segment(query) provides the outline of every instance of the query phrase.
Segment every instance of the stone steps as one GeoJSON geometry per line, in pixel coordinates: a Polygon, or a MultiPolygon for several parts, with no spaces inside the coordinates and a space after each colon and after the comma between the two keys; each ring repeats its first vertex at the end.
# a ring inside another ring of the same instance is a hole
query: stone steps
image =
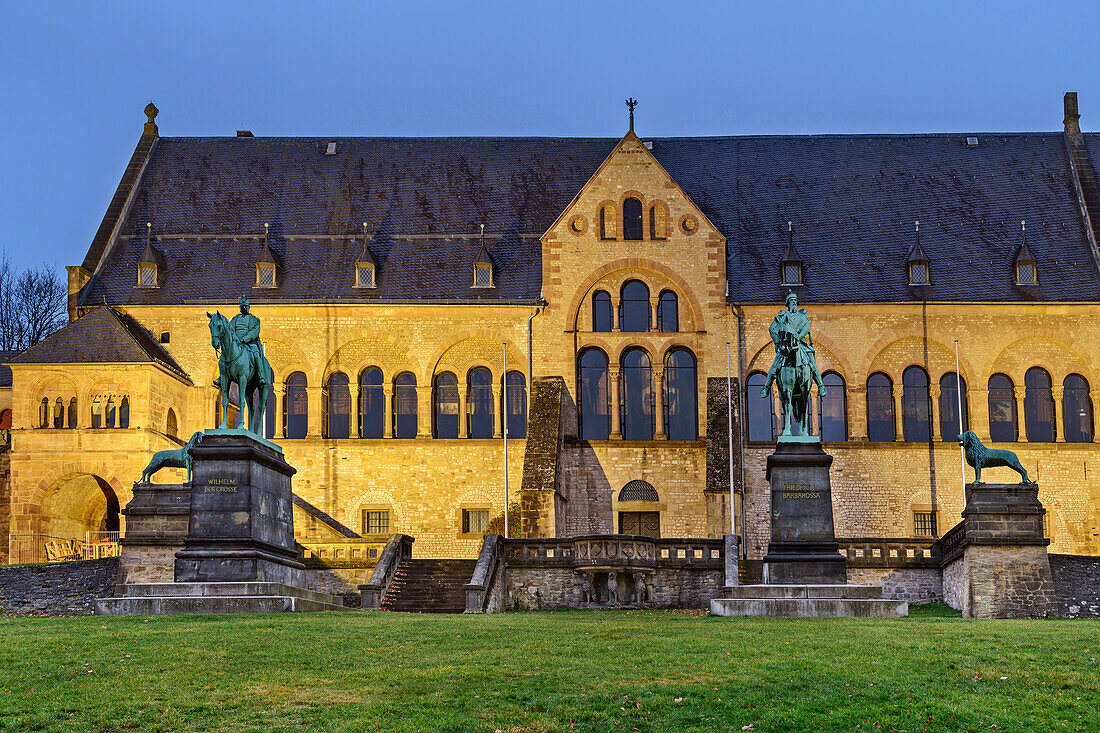
{"type": "Polygon", "coordinates": [[[882,588],[877,586],[839,585],[753,585],[724,588],[724,597],[710,600],[710,611],[712,615],[732,617],[855,617],[900,618],[908,615],[908,601],[883,598],[882,588]]]}
{"type": "Polygon", "coordinates": [[[465,586],[469,581],[476,565],[476,560],[406,560],[399,566],[381,604],[381,610],[387,611],[433,613],[462,613],[465,609],[465,586]]]}
{"type": "Polygon", "coordinates": [[[171,583],[126,585],[125,590],[126,595],[121,597],[95,599],[95,611],[96,615],[152,615],[193,613],[200,614],[296,612],[348,610],[339,597],[273,582],[212,582],[208,583],[171,583]]]}

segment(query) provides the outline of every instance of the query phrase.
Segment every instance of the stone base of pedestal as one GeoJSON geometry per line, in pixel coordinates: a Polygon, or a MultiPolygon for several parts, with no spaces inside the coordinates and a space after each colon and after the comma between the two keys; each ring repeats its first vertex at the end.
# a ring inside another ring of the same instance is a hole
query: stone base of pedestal
{"type": "Polygon", "coordinates": [[[96,599],[96,615],[149,615],[199,613],[253,613],[349,610],[338,597],[278,583],[164,583],[127,585],[125,597],[96,599]]]}
{"type": "Polygon", "coordinates": [[[780,439],[777,443],[775,452],[767,458],[767,474],[771,488],[771,539],[767,553],[763,560],[763,580],[765,584],[846,584],[846,559],[839,552],[835,537],[829,476],[832,457],[824,451],[819,441],[793,441],[780,439]]]}
{"type": "Polygon", "coordinates": [[[884,599],[882,587],[839,584],[800,584],[796,585],[773,584],[741,586],[726,590],[721,598],[711,599],[710,610],[711,615],[734,617],[855,617],[900,618],[908,615],[908,602],[899,600],[884,599]]]}

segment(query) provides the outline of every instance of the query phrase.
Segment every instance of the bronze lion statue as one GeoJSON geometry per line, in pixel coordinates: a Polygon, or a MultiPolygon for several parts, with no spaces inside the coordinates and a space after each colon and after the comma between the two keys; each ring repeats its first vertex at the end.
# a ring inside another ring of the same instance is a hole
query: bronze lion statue
{"type": "Polygon", "coordinates": [[[988,448],[982,444],[975,433],[970,430],[958,436],[959,444],[963,446],[967,463],[975,469],[975,483],[981,483],[981,472],[983,468],[1005,466],[1017,471],[1021,476],[1021,483],[1029,483],[1028,475],[1014,452],[1001,449],[988,448]]]}

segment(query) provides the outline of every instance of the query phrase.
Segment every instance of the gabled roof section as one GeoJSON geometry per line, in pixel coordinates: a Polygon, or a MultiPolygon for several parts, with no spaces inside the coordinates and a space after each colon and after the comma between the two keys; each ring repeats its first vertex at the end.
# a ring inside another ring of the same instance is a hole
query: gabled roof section
{"type": "Polygon", "coordinates": [[[269,225],[265,223],[265,231],[263,243],[260,254],[255,264],[273,264],[281,268],[281,260],[272,249],[269,242],[269,225]]]}
{"type": "Polygon", "coordinates": [[[165,268],[165,258],[161,252],[148,241],[138,260],[137,264],[154,264],[161,268],[165,268]]]}
{"type": "Polygon", "coordinates": [[[1036,259],[1027,242],[1026,227],[1026,223],[1021,221],[1021,244],[1015,258],[1015,263],[1028,262],[1036,263],[1036,259]]]}
{"type": "Polygon", "coordinates": [[[363,226],[362,248],[356,258],[356,264],[369,264],[374,265],[376,269],[378,264],[371,250],[369,242],[366,222],[363,226]]]}
{"type": "Polygon", "coordinates": [[[909,249],[906,260],[906,264],[917,262],[929,262],[930,259],[921,244],[920,239],[919,221],[915,223],[915,239],[914,243],[909,249]]]}
{"type": "Polygon", "coordinates": [[[156,339],[133,318],[108,306],[100,306],[10,360],[11,363],[28,364],[58,363],[63,364],[108,363],[156,363],[190,383],[190,378],[156,339]]]}
{"type": "Polygon", "coordinates": [[[22,352],[16,351],[0,351],[0,389],[5,388],[11,388],[12,384],[12,373],[10,368],[7,363],[22,352]]]}

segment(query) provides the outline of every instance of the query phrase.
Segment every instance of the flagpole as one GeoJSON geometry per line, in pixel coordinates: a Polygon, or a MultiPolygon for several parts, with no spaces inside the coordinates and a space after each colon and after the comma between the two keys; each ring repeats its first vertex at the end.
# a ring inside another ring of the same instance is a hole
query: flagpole
{"type": "MultiPolygon", "coordinates": [[[[732,397],[731,378],[730,355],[730,342],[726,342],[727,368],[727,407],[729,474],[730,510],[731,534],[737,535],[734,507],[734,475],[732,423],[732,397]]],[[[742,505],[742,513],[745,511],[742,505]]]]}
{"type": "Polygon", "coordinates": [[[504,357],[502,375],[502,389],[501,412],[504,453],[504,493],[505,497],[504,518],[504,537],[509,539],[509,515],[508,452],[507,397],[507,342],[502,342],[504,357]]]}
{"type": "MultiPolygon", "coordinates": [[[[958,341],[956,338],[954,344],[955,349],[956,371],[956,388],[958,412],[959,435],[963,434],[962,389],[962,382],[959,368],[958,341]]],[[[965,489],[966,483],[966,473],[965,448],[960,443],[960,465],[963,493],[963,503],[965,509],[966,499],[965,489]]]]}

